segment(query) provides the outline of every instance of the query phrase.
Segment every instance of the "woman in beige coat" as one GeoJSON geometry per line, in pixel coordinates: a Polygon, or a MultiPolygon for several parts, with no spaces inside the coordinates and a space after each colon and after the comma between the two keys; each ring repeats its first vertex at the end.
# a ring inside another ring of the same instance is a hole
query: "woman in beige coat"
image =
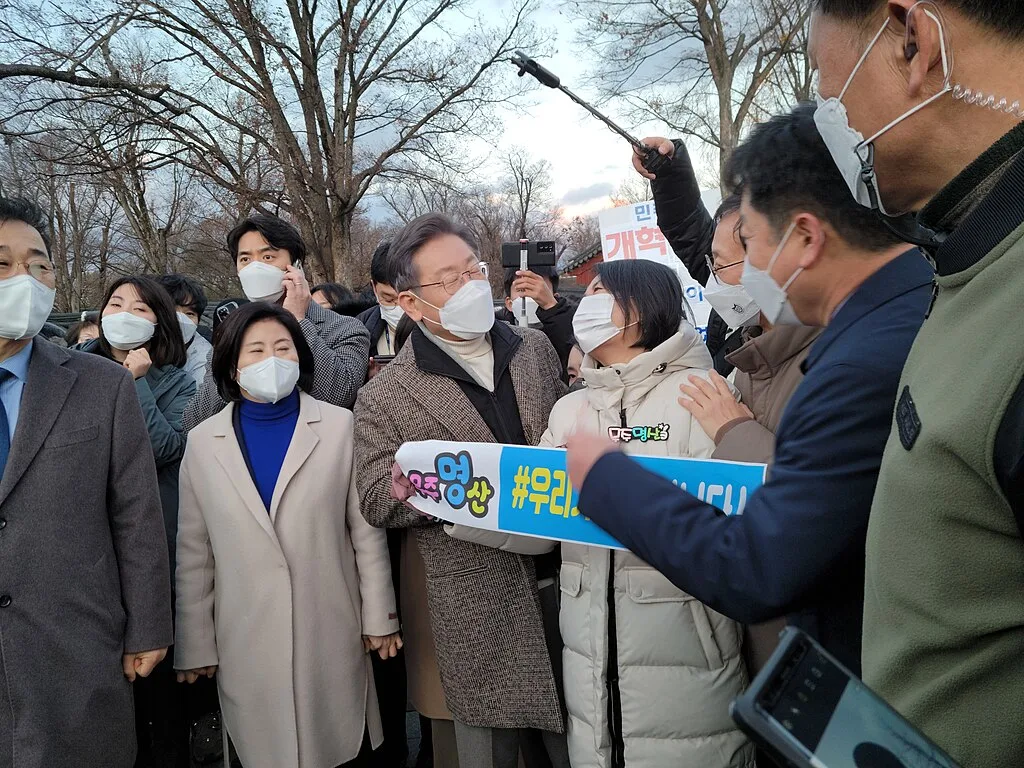
{"type": "MultiPolygon", "coordinates": [[[[728,705],[748,684],[741,652],[742,628],[675,587],[663,576],[631,553],[562,543],[560,627],[564,643],[563,662],[570,756],[574,768],[751,768],[754,750],[729,717],[728,705]]],[[[679,387],[691,375],[706,377],[714,362],[698,334],[682,315],[683,294],[678,279],[667,267],[643,260],[603,263],[575,315],[574,328],[579,345],[587,354],[580,373],[587,386],[557,402],[541,445],[562,446],[576,429],[609,434],[621,440],[627,453],[657,456],[708,458],[715,446],[699,425],[678,403],[679,387]]]]}
{"type": "Polygon", "coordinates": [[[352,416],[349,411],[315,400],[302,392],[312,382],[313,358],[297,320],[283,309],[258,301],[234,312],[220,328],[211,366],[220,391],[229,406],[191,432],[180,474],[175,667],[187,683],[216,672],[225,727],[245,768],[335,768],[342,765],[369,765],[369,751],[380,744],[382,735],[368,649],[390,658],[401,646],[385,534],[369,526],[360,514],[352,469],[352,416]]]}

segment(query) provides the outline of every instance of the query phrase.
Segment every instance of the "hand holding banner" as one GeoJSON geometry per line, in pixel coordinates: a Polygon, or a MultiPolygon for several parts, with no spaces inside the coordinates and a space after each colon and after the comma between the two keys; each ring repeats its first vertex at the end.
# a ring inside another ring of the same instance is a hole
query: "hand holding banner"
{"type": "MultiPolygon", "coordinates": [[[[623,548],[617,541],[584,516],[577,509],[577,494],[569,481],[563,449],[525,447],[497,444],[428,441],[403,444],[396,455],[396,461],[417,493],[407,501],[424,514],[452,523],[481,529],[608,548],[623,548]]],[[[635,456],[636,462],[669,479],[680,488],[729,514],[741,514],[748,498],[764,481],[765,466],[708,460],[635,456]]]]}

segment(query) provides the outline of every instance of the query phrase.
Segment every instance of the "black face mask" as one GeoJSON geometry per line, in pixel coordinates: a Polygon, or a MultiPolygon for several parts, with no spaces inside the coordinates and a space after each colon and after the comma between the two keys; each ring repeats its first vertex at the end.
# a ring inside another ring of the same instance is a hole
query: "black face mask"
{"type": "Polygon", "coordinates": [[[571,385],[570,384],[569,391],[570,393],[578,391],[586,388],[585,380],[581,379],[577,379],[577,381],[571,385]]]}

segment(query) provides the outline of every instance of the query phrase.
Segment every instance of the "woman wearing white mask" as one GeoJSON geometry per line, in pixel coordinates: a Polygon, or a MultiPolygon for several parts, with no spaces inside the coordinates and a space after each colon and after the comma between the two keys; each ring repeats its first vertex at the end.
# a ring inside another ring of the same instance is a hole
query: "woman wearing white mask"
{"type": "Polygon", "coordinates": [[[152,279],[144,277],[124,277],[115,282],[108,291],[102,306],[100,321],[100,337],[80,345],[82,351],[101,355],[122,365],[132,372],[148,426],[159,479],[172,566],[178,503],[178,468],[186,445],[182,422],[184,410],[196,391],[196,383],[183,368],[186,358],[185,346],[173,302],[165,289],[152,279]]]}
{"type": "Polygon", "coordinates": [[[176,646],[174,664],[183,682],[216,672],[225,727],[245,768],[323,768],[368,764],[370,750],[381,743],[381,727],[368,650],[392,658],[401,646],[385,535],[362,519],[353,477],[352,412],[311,398],[314,358],[299,324],[286,309],[256,301],[235,311],[218,329],[212,363],[213,376],[227,407],[192,431],[181,472],[182,501],[178,543],[176,646]]]}
{"type": "MultiPolygon", "coordinates": [[[[752,765],[753,749],[728,716],[729,702],[746,687],[747,677],[741,653],[742,627],[694,600],[632,554],[587,546],[562,544],[560,624],[565,647],[563,655],[571,764],[576,768],[623,765],[632,768],[720,768],[752,765]]],[[[576,312],[574,326],[577,341],[587,354],[580,373],[588,385],[557,402],[540,445],[561,446],[577,430],[610,434],[621,440],[626,452],[644,455],[707,458],[715,446],[691,416],[677,405],[679,386],[692,375],[706,379],[714,361],[695,329],[684,321],[682,288],[675,274],[665,266],[640,260],[603,263],[576,312]]]]}
{"type": "MultiPolygon", "coordinates": [[[[126,277],[118,280],[109,289],[102,305],[99,338],[83,343],[80,350],[100,355],[124,366],[133,374],[139,399],[145,416],[155,460],[172,574],[174,567],[174,544],[177,530],[179,465],[185,448],[185,437],[182,424],[184,410],[196,391],[195,381],[184,369],[186,352],[173,301],[165,289],[154,280],[146,277],[126,277]]],[[[168,659],[157,667],[152,676],[134,683],[140,754],[145,755],[155,750],[186,754],[188,723],[179,710],[171,665],[168,659]]]]}

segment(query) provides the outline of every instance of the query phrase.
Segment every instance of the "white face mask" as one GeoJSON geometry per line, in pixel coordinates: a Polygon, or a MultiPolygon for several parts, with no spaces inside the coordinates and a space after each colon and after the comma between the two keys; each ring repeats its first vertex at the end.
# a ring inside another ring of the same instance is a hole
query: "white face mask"
{"type": "Polygon", "coordinates": [[[748,325],[757,318],[761,309],[742,285],[731,285],[721,282],[712,274],[703,292],[704,297],[730,328],[736,329],[748,325]]]}
{"type": "Polygon", "coordinates": [[[35,337],[41,330],[52,310],[55,296],[55,291],[29,275],[19,275],[0,281],[0,338],[17,340],[35,337]]]}
{"type": "Polygon", "coordinates": [[[531,297],[521,297],[512,299],[512,311],[518,325],[523,326],[523,321],[522,312],[524,299],[526,304],[526,326],[541,324],[537,314],[539,307],[538,303],[531,297]]]}
{"type": "Polygon", "coordinates": [[[177,313],[177,318],[183,337],[185,344],[188,345],[194,337],[197,331],[197,325],[187,316],[180,312],[177,313]]]}
{"type": "Polygon", "coordinates": [[[404,310],[397,304],[393,306],[380,306],[381,315],[384,320],[392,329],[397,328],[398,324],[404,315],[404,310]]]}
{"type": "Polygon", "coordinates": [[[297,362],[272,356],[264,360],[244,367],[238,371],[237,383],[256,401],[266,403],[276,403],[286,398],[295,390],[300,374],[300,368],[297,362]]]}
{"type": "Polygon", "coordinates": [[[274,303],[284,295],[283,283],[285,272],[274,266],[260,262],[255,262],[248,265],[238,272],[238,276],[245,294],[250,301],[265,301],[274,303]]]}
{"type": "MultiPolygon", "coordinates": [[[[418,296],[420,301],[439,311],[440,326],[462,340],[475,340],[489,332],[494,325],[495,317],[491,289],[488,280],[471,280],[465,284],[440,308],[433,305],[418,296]]],[[[428,322],[435,322],[424,318],[428,322]]]]}
{"type": "Polygon", "coordinates": [[[803,324],[797,316],[787,296],[788,289],[802,272],[804,268],[798,268],[781,288],[771,276],[771,271],[773,267],[795,229],[795,221],[787,231],[764,271],[756,269],[747,258],[740,282],[754,300],[769,323],[773,325],[782,325],[799,326],[803,324]]]}
{"type": "Polygon", "coordinates": [[[573,329],[577,342],[584,353],[590,354],[628,328],[639,323],[639,320],[620,328],[613,323],[612,316],[615,305],[615,298],[607,292],[586,296],[580,301],[573,319],[573,329]]]}
{"type": "Polygon", "coordinates": [[[156,329],[156,325],[148,320],[128,312],[120,312],[115,314],[103,316],[101,320],[101,327],[103,336],[111,347],[123,351],[129,351],[142,346],[152,338],[156,329]]]}
{"type": "MultiPolygon", "coordinates": [[[[950,67],[942,25],[938,17],[924,8],[923,13],[937,24],[938,29],[944,78],[943,88],[936,94],[900,116],[866,140],[861,133],[851,127],[846,109],[842,101],[854,78],[889,25],[888,19],[872,40],[853,70],[838,97],[825,100],[816,94],[818,106],[814,116],[817,129],[854,198],[864,207],[876,209],[884,215],[890,215],[881,199],[874,167],[874,142],[899,124],[953,90],[950,67]]],[[[908,18],[918,8],[919,4],[911,8],[908,18]]]]}

